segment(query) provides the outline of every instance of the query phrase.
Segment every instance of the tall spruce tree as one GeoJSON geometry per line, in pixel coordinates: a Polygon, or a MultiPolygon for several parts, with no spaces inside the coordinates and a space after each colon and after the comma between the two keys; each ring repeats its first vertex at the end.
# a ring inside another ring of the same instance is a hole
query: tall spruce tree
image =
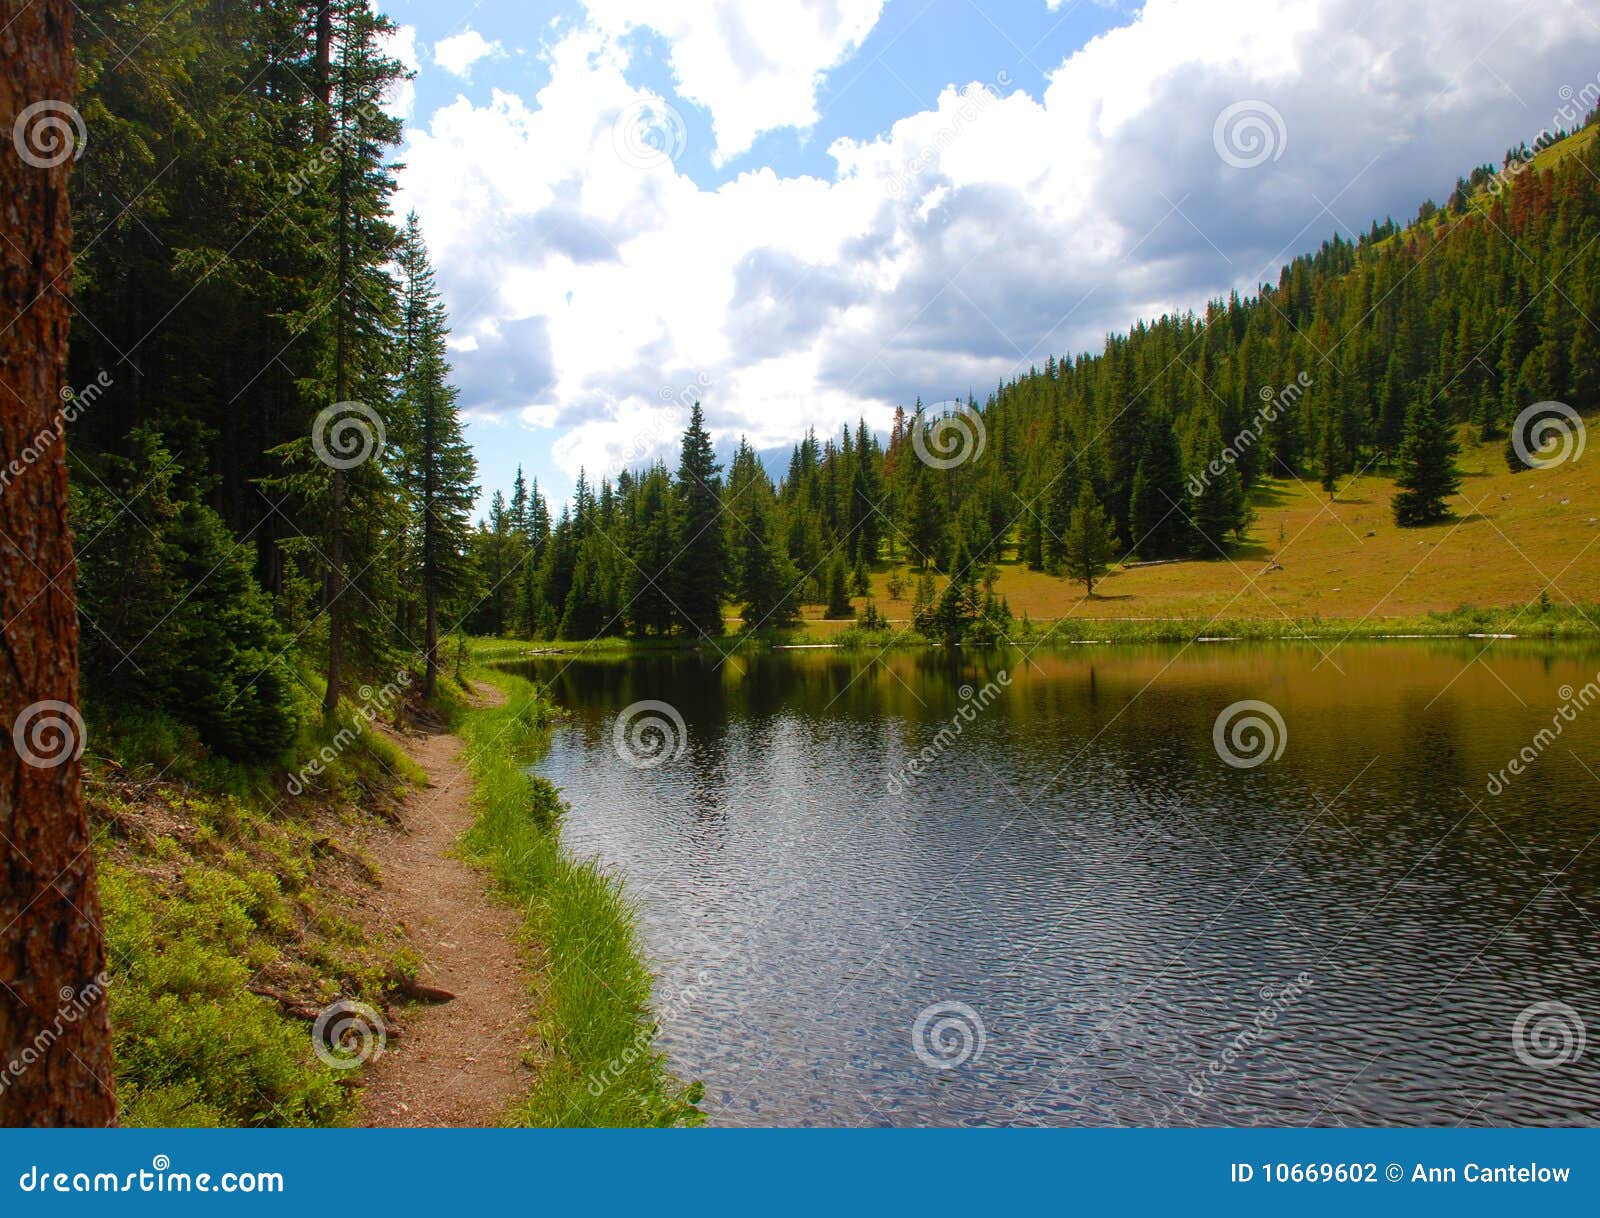
{"type": "MultiPolygon", "coordinates": [[[[405,466],[405,481],[415,520],[417,574],[424,605],[424,657],[423,696],[435,696],[439,666],[439,621],[442,602],[464,590],[469,569],[467,554],[470,510],[478,489],[473,483],[477,464],[464,438],[456,406],[457,390],[450,384],[446,351],[447,319],[415,213],[408,218],[398,259],[414,352],[401,381],[407,409],[409,449],[405,466]]],[[[522,534],[526,529],[527,497],[520,467],[508,525],[522,534]]]]}
{"type": "Polygon", "coordinates": [[[727,579],[726,539],[721,524],[721,485],[720,472],[699,401],[693,404],[689,426],[684,433],[675,488],[675,539],[678,545],[672,563],[673,598],[681,626],[692,636],[720,636],[724,630],[722,601],[727,579]]]}
{"type": "Polygon", "coordinates": [[[1144,453],[1136,468],[1130,504],[1130,525],[1134,550],[1143,558],[1161,558],[1174,556],[1185,549],[1189,540],[1189,529],[1185,510],[1188,496],[1182,459],[1170,418],[1163,412],[1151,418],[1144,453]]]}
{"type": "Polygon", "coordinates": [[[1116,552],[1116,539],[1110,522],[1091,486],[1085,481],[1070,519],[1064,547],[1063,566],[1067,576],[1084,584],[1086,595],[1093,597],[1095,583],[1106,573],[1116,552]]]}
{"type": "Polygon", "coordinates": [[[1393,519],[1402,527],[1421,526],[1444,519],[1449,515],[1448,499],[1460,489],[1460,478],[1453,463],[1459,448],[1453,434],[1453,427],[1437,412],[1430,394],[1422,393],[1416,398],[1407,414],[1406,430],[1399,453],[1396,483],[1399,489],[1392,499],[1393,519]]]}

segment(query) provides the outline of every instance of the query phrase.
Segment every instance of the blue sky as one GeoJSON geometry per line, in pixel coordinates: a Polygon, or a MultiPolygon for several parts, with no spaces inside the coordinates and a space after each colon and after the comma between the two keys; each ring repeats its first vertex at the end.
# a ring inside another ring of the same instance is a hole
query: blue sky
{"type": "Polygon", "coordinates": [[[896,405],[979,394],[1050,355],[1097,349],[1107,333],[1165,309],[1197,308],[1232,287],[1248,291],[1289,257],[1386,214],[1407,219],[1426,195],[1443,200],[1456,176],[1562,119],[1563,102],[1600,72],[1600,23],[1576,0],[1459,0],[1413,22],[1375,0],[1151,0],[1143,5],[1037,0],[982,5],[973,0],[586,0],[569,4],[482,2],[470,7],[392,0],[397,50],[418,72],[398,106],[409,121],[400,206],[419,210],[454,324],[452,359],[486,491],[508,485],[519,462],[559,500],[582,465],[593,476],[673,452],[690,401],[703,398],[715,436],[773,446],[862,417],[882,428],[896,405]]]}

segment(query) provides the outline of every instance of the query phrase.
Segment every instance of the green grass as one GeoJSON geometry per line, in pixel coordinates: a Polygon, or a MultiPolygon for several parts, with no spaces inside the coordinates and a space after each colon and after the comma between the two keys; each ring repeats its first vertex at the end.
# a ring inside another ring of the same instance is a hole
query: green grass
{"type": "Polygon", "coordinates": [[[651,976],[638,950],[634,909],[615,879],[604,874],[593,861],[576,859],[561,845],[559,825],[566,808],[553,784],[526,771],[527,764],[546,743],[553,709],[537,686],[509,673],[479,674],[507,695],[503,707],[458,709],[455,716],[475,781],[478,816],[462,843],[470,859],[491,869],[500,890],[524,909],[528,935],[538,955],[536,982],[540,1047],[533,1090],[506,1115],[508,1124],[525,1127],[607,1127],[668,1126],[698,1123],[699,1084],[685,1086],[670,1076],[664,1057],[653,1045],[655,1028],[650,1006],[651,976]]]}
{"type": "Polygon", "coordinates": [[[416,957],[397,937],[364,928],[354,896],[371,883],[370,866],[335,839],[340,830],[363,819],[356,803],[389,799],[421,774],[397,746],[371,727],[346,740],[334,761],[299,799],[286,795],[289,774],[336,739],[357,712],[345,704],[332,725],[309,713],[299,744],[280,766],[243,766],[208,754],[193,729],[155,713],[99,715],[91,703],[85,787],[94,833],[106,934],[115,1081],[123,1125],[148,1127],[319,1126],[350,1124],[357,1112],[353,1072],[335,1072],[315,1058],[309,1022],[259,990],[284,995],[311,1012],[339,998],[354,998],[379,1008],[395,982],[416,972],[416,957]]]}

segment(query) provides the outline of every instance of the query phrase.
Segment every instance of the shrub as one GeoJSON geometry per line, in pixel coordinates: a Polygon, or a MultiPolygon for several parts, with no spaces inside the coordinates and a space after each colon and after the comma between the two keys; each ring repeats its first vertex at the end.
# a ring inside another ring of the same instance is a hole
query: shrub
{"type": "Polygon", "coordinates": [[[179,486],[177,468],[156,433],[140,429],[130,435],[131,458],[106,458],[97,476],[74,483],[73,524],[80,539],[79,606],[82,619],[81,664],[88,697],[103,706],[150,708],[194,726],[208,746],[234,759],[260,762],[277,757],[295,739],[298,723],[293,678],[282,655],[289,643],[252,571],[253,547],[235,542],[222,518],[198,498],[197,489],[179,486]]]}

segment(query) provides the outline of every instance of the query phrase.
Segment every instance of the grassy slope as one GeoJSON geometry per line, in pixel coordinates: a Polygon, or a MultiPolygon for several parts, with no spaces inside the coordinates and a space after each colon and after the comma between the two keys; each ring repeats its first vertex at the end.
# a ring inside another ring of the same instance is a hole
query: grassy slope
{"type": "Polygon", "coordinates": [[[536,686],[516,676],[499,672],[479,674],[508,695],[501,708],[456,708],[457,729],[467,742],[469,763],[477,785],[478,819],[462,843],[470,859],[491,869],[502,892],[525,909],[527,930],[541,960],[537,975],[540,1047],[536,1081],[529,1095],[507,1115],[509,1124],[531,1127],[661,1126],[696,1123],[699,1086],[684,1087],[669,1076],[663,1056],[653,1047],[654,1023],[650,1010],[651,976],[638,951],[633,910],[616,883],[591,860],[577,860],[560,845],[559,822],[566,809],[553,785],[526,772],[526,764],[546,745],[552,708],[536,686]]]}
{"type": "MultiPolygon", "coordinates": [[[[1556,606],[1592,605],[1600,588],[1600,462],[1591,457],[1513,476],[1502,458],[1503,441],[1464,444],[1458,463],[1464,477],[1455,520],[1425,529],[1400,529],[1390,516],[1391,478],[1371,473],[1342,484],[1333,503],[1315,484],[1273,481],[1258,489],[1254,501],[1257,515],[1244,543],[1222,558],[1114,570],[1087,601],[1080,586],[1011,561],[1002,564],[998,586],[1014,613],[1042,623],[1062,619],[1181,619],[1195,623],[1332,619],[1378,626],[1469,606],[1484,609],[1527,606],[1546,589],[1556,606]],[[1275,559],[1283,569],[1266,571],[1275,559]]],[[[891,620],[909,617],[909,601],[889,599],[887,569],[873,574],[874,595],[891,620]]],[[[825,638],[850,623],[816,621],[817,607],[807,607],[808,632],[825,638]]]]}
{"type": "MultiPolygon", "coordinates": [[[[356,1071],[334,1072],[314,1057],[308,1016],[337,998],[353,998],[381,1008],[392,985],[415,973],[416,958],[399,937],[365,928],[358,901],[375,877],[353,844],[371,808],[422,777],[396,745],[369,726],[304,796],[289,798],[279,769],[238,767],[207,756],[190,730],[162,718],[123,713],[113,722],[91,720],[85,782],[105,911],[116,1083],[124,1126],[339,1125],[353,1120],[356,1071]]],[[[296,758],[307,757],[334,739],[309,698],[296,758]]]]}

